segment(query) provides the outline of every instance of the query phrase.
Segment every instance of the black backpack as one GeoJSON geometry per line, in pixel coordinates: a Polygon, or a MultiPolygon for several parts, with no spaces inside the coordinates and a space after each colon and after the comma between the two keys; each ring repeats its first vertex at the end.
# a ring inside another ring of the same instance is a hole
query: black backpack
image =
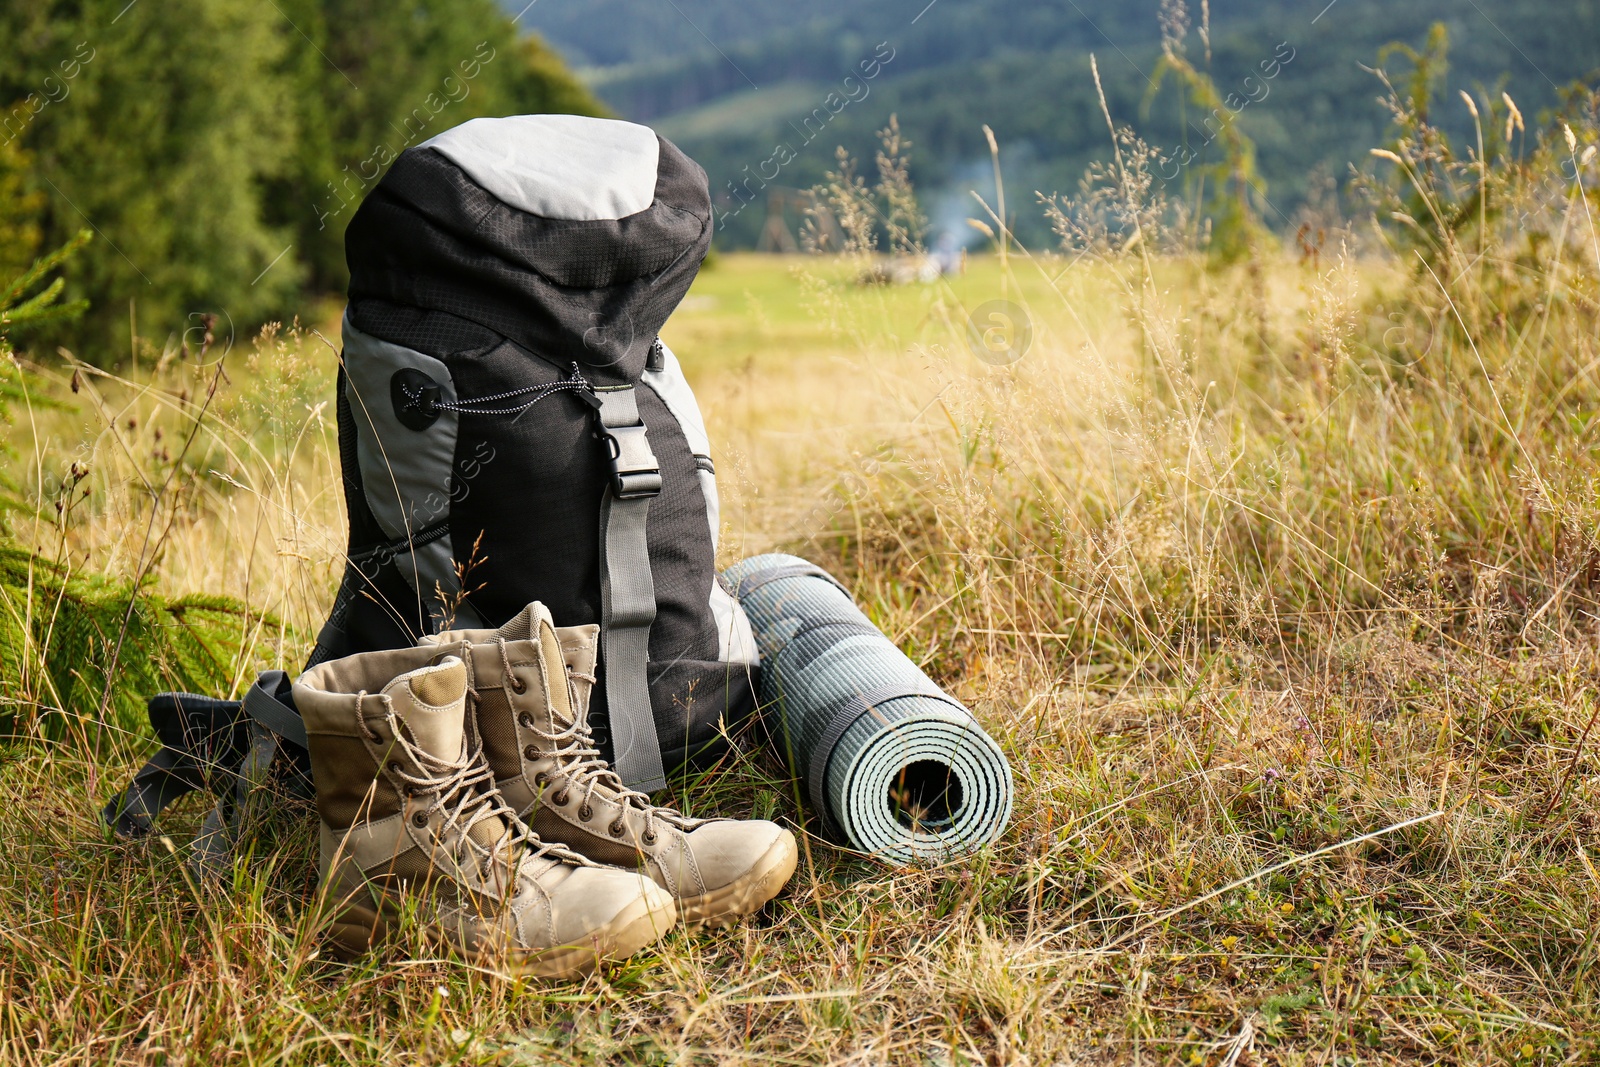
{"type": "MultiPolygon", "coordinates": [[[[703,419],[678,362],[657,334],[690,285],[710,244],[712,217],[705,172],[668,141],[641,125],[574,115],[473,119],[401,154],[354,215],[345,234],[350,285],[338,382],[337,421],[350,533],[345,575],[308,665],[363,651],[412,645],[423,634],[501,624],[536,599],[563,625],[600,624],[602,655],[589,718],[599,742],[626,781],[644,790],[662,787],[669,771],[714,762],[753,710],[757,654],[747,619],[715,570],[719,502],[703,419]]],[[[160,809],[190,789],[211,788],[221,798],[202,835],[237,827],[246,796],[274,779],[291,793],[310,796],[303,732],[281,680],[263,676],[242,703],[175,693],[152,697],[149,712],[164,747],[104,815],[123,835],[144,833],[160,809]]],[[[196,852],[203,863],[227,853],[209,844],[196,852]]]]}

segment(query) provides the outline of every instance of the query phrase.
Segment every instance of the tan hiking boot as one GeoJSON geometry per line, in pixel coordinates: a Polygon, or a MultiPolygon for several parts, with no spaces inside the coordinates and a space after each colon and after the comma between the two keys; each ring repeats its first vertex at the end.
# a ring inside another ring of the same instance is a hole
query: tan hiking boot
{"type": "Polygon", "coordinates": [[[427,649],[360,654],[321,664],[301,676],[294,685],[294,702],[304,717],[322,827],[320,869],[335,948],[348,957],[364,952],[391,930],[405,901],[414,901],[431,937],[465,956],[522,975],[557,977],[588,972],[603,958],[623,958],[662,937],[676,922],[672,896],[635,872],[598,866],[565,848],[541,841],[521,825],[496,789],[466,714],[467,670],[453,655],[429,667],[427,649]]]}
{"type": "Polygon", "coordinates": [[[755,912],[782,889],[796,869],[797,849],[793,833],[769,821],[691,819],[670,808],[652,805],[645,794],[627,788],[595,749],[586,720],[595,662],[597,627],[555,628],[544,605],[535,602],[500,630],[449,631],[424,641],[461,657],[468,665],[474,690],[476,722],[497,787],[525,823],[546,841],[558,842],[598,862],[644,870],[676,898],[682,922],[718,925],[755,912]]]}

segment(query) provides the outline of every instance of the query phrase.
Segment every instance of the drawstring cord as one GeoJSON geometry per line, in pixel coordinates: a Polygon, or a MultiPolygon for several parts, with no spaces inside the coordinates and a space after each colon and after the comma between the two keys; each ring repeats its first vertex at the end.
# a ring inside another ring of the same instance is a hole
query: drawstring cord
{"type": "Polygon", "coordinates": [[[402,384],[400,388],[410,407],[429,417],[440,412],[476,415],[519,415],[547,397],[563,392],[594,393],[593,386],[582,374],[577,363],[573,361],[570,365],[570,375],[565,379],[539,386],[531,386],[461,401],[449,401],[427,398],[421,388],[412,388],[402,384]],[[512,399],[527,395],[527,400],[517,406],[497,408],[486,408],[478,406],[512,399]]]}

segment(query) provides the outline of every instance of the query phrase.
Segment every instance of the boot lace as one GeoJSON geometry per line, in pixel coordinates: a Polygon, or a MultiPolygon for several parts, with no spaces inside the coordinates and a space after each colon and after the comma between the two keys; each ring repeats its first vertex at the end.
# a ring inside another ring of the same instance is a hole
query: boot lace
{"type": "MultiPolygon", "coordinates": [[[[644,818],[643,841],[648,844],[655,840],[657,820],[681,830],[691,829],[703,821],[691,818],[671,808],[652,804],[647,794],[627,787],[594,743],[591,729],[585,719],[579,716],[574,708],[570,726],[552,731],[543,730],[537,723],[525,727],[550,744],[549,755],[556,762],[564,790],[575,787],[583,790],[581,808],[587,809],[596,790],[605,787],[615,794],[616,803],[643,813],[644,818]]],[[[506,678],[513,679],[506,639],[500,635],[496,639],[506,678]]]]}
{"type": "MultiPolygon", "coordinates": [[[[542,840],[518,819],[493,782],[493,771],[483,756],[481,742],[471,745],[463,738],[460,759],[449,760],[438,757],[409,741],[392,711],[385,716],[396,745],[423,773],[413,776],[400,761],[390,759],[388,767],[390,774],[404,784],[411,799],[432,798],[427,804],[412,813],[430,822],[434,813],[443,813],[439,836],[454,835],[456,842],[475,842],[469,835],[475,825],[498,816],[504,829],[493,845],[487,847],[488,856],[480,865],[480,873],[486,875],[496,857],[504,856],[513,878],[517,867],[515,860],[519,848],[523,859],[532,861],[542,858],[579,866],[593,866],[592,862],[563,845],[542,840]]],[[[357,712],[359,717],[361,699],[368,694],[359,694],[357,712]]]]}

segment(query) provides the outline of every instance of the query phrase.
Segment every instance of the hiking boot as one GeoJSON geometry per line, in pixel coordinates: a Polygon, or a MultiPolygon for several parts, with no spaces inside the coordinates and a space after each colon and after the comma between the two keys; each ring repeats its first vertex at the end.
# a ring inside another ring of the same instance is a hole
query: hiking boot
{"type": "Polygon", "coordinates": [[[467,670],[454,655],[430,666],[422,648],[355,655],[321,664],[298,678],[292,692],[305,721],[321,826],[320,869],[334,947],[347,958],[362,953],[392,931],[404,902],[414,902],[429,938],[469,958],[520,975],[558,977],[588,972],[603,958],[623,958],[662,937],[676,922],[672,896],[636,873],[597,865],[565,848],[541,841],[521,824],[496,790],[466,713],[467,670]]]}
{"type": "Polygon", "coordinates": [[[542,839],[563,844],[594,861],[642,870],[676,898],[680,919],[686,923],[720,925],[756,911],[781,890],[796,869],[797,849],[793,833],[767,820],[692,819],[672,809],[651,804],[647,795],[626,787],[594,746],[586,719],[596,657],[597,626],[555,628],[545,607],[536,601],[499,630],[455,630],[424,639],[427,643],[460,656],[469,668],[477,727],[496,786],[519,816],[542,839]]]}

